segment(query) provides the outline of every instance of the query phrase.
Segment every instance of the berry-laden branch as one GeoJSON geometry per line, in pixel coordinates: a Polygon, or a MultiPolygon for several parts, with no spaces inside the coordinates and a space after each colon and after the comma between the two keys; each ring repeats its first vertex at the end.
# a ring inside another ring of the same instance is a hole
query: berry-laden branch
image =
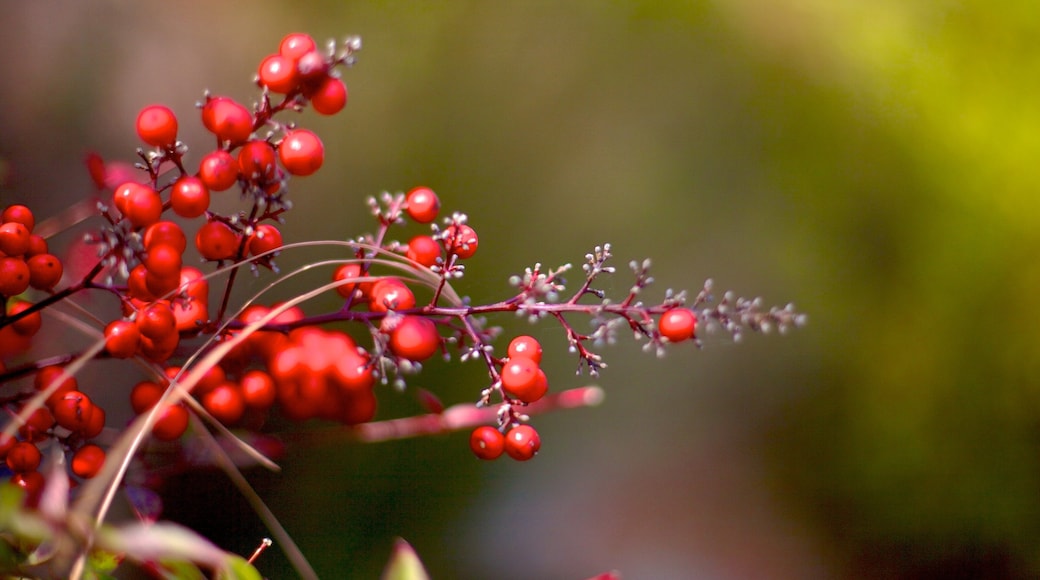
{"type": "MultiPolygon", "coordinates": [[[[134,166],[89,155],[86,163],[97,190],[96,223],[85,238],[97,257],[72,280],[37,228],[33,211],[25,205],[8,205],[0,215],[0,400],[6,417],[0,437],[0,455],[25,499],[0,506],[10,552],[20,555],[14,573],[80,577],[102,573],[98,553],[121,545],[124,557],[159,575],[176,575],[183,565],[251,578],[253,563],[204,545],[205,558],[154,543],[137,543],[102,525],[129,472],[140,482],[162,477],[163,461],[201,440],[257,509],[302,576],[313,577],[312,569],[224,452],[232,444],[255,464],[277,466],[246,441],[250,433],[261,437],[272,414],[298,421],[317,419],[346,425],[353,439],[372,442],[469,428],[472,454],[489,461],[504,454],[524,462],[538,453],[542,442],[530,419],[536,413],[595,405],[603,398],[600,387],[554,390],[541,366],[544,350],[531,335],[512,336],[502,351],[495,349],[503,331],[489,321],[503,313],[560,326],[581,371],[596,377],[607,365],[598,351],[626,329],[659,357],[679,342],[701,346],[699,335],[721,329],[738,341],[745,331],[787,330],[805,322],[792,306],[764,310],[761,302],[725,294],[716,304],[709,279],[691,302],[684,291],[667,290],[660,301],[644,301],[653,281],[650,260],[631,262],[633,280],[628,293],[615,300],[599,288],[602,277],[616,274],[611,244],[599,245],[586,255],[577,287],[567,285],[571,264],[549,269],[538,263],[509,279],[513,294],[497,303],[473,304],[455,288],[468,273],[465,262],[483,246],[465,212],[441,212],[441,198],[428,186],[367,199],[376,230],[349,240],[284,242],[279,227],[291,215],[290,180],[318,172],[326,154],[321,138],[285,116],[311,108],[323,115],[335,115],[347,105],[347,89],[339,73],[353,64],[361,42],[355,36],[320,47],[308,35],[285,36],[277,52],[263,59],[255,79],[261,93],[251,108],[228,97],[206,93],[198,104],[201,123],[214,137],[196,166],[188,163],[189,146],[179,139],[179,119],[165,105],[148,105],[139,112],[135,130],[143,143],[134,166]],[[386,385],[402,391],[435,355],[449,361],[482,361],[488,381],[474,387],[473,400],[445,408],[433,393],[419,390],[429,414],[376,420],[377,395],[386,385]],[[122,359],[138,379],[124,394],[139,419],[123,427],[108,422],[104,400],[83,393],[77,375],[80,369],[98,359],[122,359]],[[48,317],[99,339],[80,352],[52,352],[34,339],[48,317]],[[326,269],[329,282],[279,304],[269,300],[271,290],[313,269],[326,269]],[[121,309],[122,316],[106,321],[81,308],[77,319],[59,305],[77,306],[78,295],[95,291],[121,309]],[[332,257],[282,272],[276,262],[304,247],[325,249],[332,257]],[[268,284],[247,302],[234,305],[232,292],[244,268],[268,284]],[[242,209],[227,215],[211,208],[211,199],[234,187],[241,193],[242,209]],[[300,304],[330,294],[342,299],[333,311],[306,315],[300,304]],[[47,533],[9,526],[10,517],[29,514],[47,533]],[[588,319],[591,331],[579,332],[576,318],[588,319]],[[44,553],[51,555],[43,565],[28,566],[44,553]],[[79,485],[69,505],[70,478],[79,485]]],[[[52,218],[48,223],[78,223],[83,204],[71,208],[77,215],[52,218]]],[[[156,509],[139,509],[143,519],[155,520],[156,509]]],[[[151,535],[169,539],[182,531],[151,535]]]]}

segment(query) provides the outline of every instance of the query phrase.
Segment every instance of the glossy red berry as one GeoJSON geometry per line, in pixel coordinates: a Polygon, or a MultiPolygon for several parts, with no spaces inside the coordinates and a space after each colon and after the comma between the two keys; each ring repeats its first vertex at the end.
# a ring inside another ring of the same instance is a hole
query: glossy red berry
{"type": "Polygon", "coordinates": [[[62,262],[54,255],[47,253],[41,253],[28,258],[26,262],[30,275],[30,286],[39,290],[52,290],[60,281],[64,272],[62,262]]]}
{"type": "MultiPolygon", "coordinates": [[[[360,265],[355,263],[347,263],[338,267],[333,276],[333,281],[349,280],[358,278],[362,276],[362,269],[360,265]]],[[[351,297],[355,290],[361,289],[363,295],[368,296],[373,282],[365,282],[363,283],[348,283],[337,287],[335,291],[345,298],[351,297]]]]}
{"type": "Polygon", "coordinates": [[[181,404],[172,404],[161,410],[159,417],[153,427],[153,435],[158,439],[164,441],[171,441],[176,439],[183,435],[187,429],[189,418],[188,412],[181,404]]]}
{"type": "MultiPolygon", "coordinates": [[[[39,331],[42,326],[42,317],[39,310],[23,317],[10,325],[16,333],[20,335],[29,337],[33,336],[39,331]]],[[[7,305],[8,316],[14,316],[32,307],[32,303],[24,301],[12,301],[7,305]]]]}
{"type": "Polygon", "coordinates": [[[531,359],[537,364],[541,363],[542,355],[542,348],[539,342],[533,337],[526,335],[522,335],[514,338],[508,345],[507,353],[509,358],[514,359],[522,357],[531,359]]]}
{"type": "Polygon", "coordinates": [[[136,413],[140,414],[145,412],[152,408],[160,399],[165,391],[165,387],[151,381],[141,381],[132,388],[130,398],[131,406],[136,413]]]}
{"type": "Polygon", "coordinates": [[[237,182],[239,171],[237,160],[228,152],[221,150],[217,150],[209,153],[201,159],[199,170],[199,178],[210,191],[224,191],[230,188],[237,182]]]}
{"type": "Polygon", "coordinates": [[[105,347],[111,357],[123,359],[131,357],[136,353],[140,343],[140,332],[137,325],[134,322],[126,320],[116,320],[109,323],[104,330],[105,340],[106,340],[105,347]]]}
{"type": "Polygon", "coordinates": [[[36,471],[42,460],[42,455],[38,448],[32,443],[23,441],[15,444],[8,452],[6,459],[8,468],[17,473],[23,473],[36,471]]]}
{"type": "Polygon", "coordinates": [[[20,294],[28,289],[31,279],[31,273],[25,261],[20,258],[8,257],[0,257],[0,295],[11,297],[20,294]]]}
{"type": "Polygon", "coordinates": [[[91,422],[95,406],[88,396],[78,391],[72,391],[67,393],[55,404],[50,407],[53,415],[58,425],[75,433],[79,433],[87,429],[91,422]]]}
{"type": "Polygon", "coordinates": [[[170,306],[164,302],[154,302],[138,312],[137,317],[135,321],[142,336],[154,340],[163,339],[176,332],[175,328],[176,322],[170,306]]]}
{"type": "Polygon", "coordinates": [[[279,47],[279,54],[295,61],[305,54],[315,50],[317,46],[313,38],[309,35],[305,33],[290,33],[281,40],[279,47]]]}
{"type": "Polygon", "coordinates": [[[280,54],[266,56],[259,66],[258,75],[260,85],[275,93],[286,94],[291,92],[298,87],[299,79],[295,61],[280,54]]]}
{"type": "Polygon", "coordinates": [[[447,226],[443,233],[442,243],[447,251],[455,254],[462,259],[467,259],[473,256],[477,250],[478,244],[478,239],[475,230],[470,226],[463,224],[447,226]]]}
{"type": "Polygon", "coordinates": [[[398,356],[412,361],[421,362],[436,354],[440,349],[441,341],[434,322],[425,317],[409,315],[400,319],[389,335],[389,346],[392,352],[398,356]]]}
{"type": "Polygon", "coordinates": [[[170,193],[170,204],[174,212],[181,217],[190,218],[201,216],[209,208],[210,200],[209,190],[200,178],[192,176],[183,176],[174,183],[170,193]]]}
{"type": "Polygon", "coordinates": [[[390,310],[401,310],[415,307],[415,297],[411,290],[397,278],[386,278],[374,284],[370,292],[369,301],[369,309],[374,312],[386,312],[390,310]]]}
{"type": "Polygon", "coordinates": [[[55,405],[66,393],[78,390],[78,382],[74,376],[68,376],[55,386],[53,385],[58,379],[62,372],[62,367],[58,366],[48,366],[39,370],[34,378],[34,388],[39,391],[43,391],[47,389],[54,389],[48,397],[46,403],[48,405],[55,405]]]}
{"type": "Polygon", "coordinates": [[[296,129],[287,133],[279,145],[278,152],[281,163],[289,173],[299,176],[311,175],[321,167],[324,159],[324,148],[320,139],[311,131],[304,129],[296,129]]]}
{"type": "Polygon", "coordinates": [[[0,216],[0,223],[6,223],[15,222],[20,223],[26,227],[30,232],[34,229],[35,219],[31,209],[24,205],[17,204],[6,207],[0,216]]]}
{"type": "Polygon", "coordinates": [[[519,357],[506,362],[502,369],[500,374],[503,388],[507,394],[526,403],[532,403],[544,396],[548,389],[548,382],[544,373],[532,359],[524,357],[519,357]]]}
{"type": "Polygon", "coordinates": [[[662,337],[666,338],[671,342],[681,342],[689,339],[695,336],[696,326],[696,316],[691,310],[684,308],[674,308],[667,311],[661,315],[658,325],[658,329],[662,337]]]}
{"type": "Polygon", "coordinates": [[[345,106],[348,100],[348,90],[345,84],[341,79],[334,77],[326,76],[316,88],[309,92],[309,96],[312,106],[317,113],[324,115],[333,115],[341,111],[345,106]]]}
{"type": "Polygon", "coordinates": [[[233,143],[242,143],[248,139],[253,130],[253,118],[251,113],[242,105],[227,97],[215,97],[207,101],[202,109],[202,118],[204,126],[221,140],[233,143]]]}
{"type": "Polygon", "coordinates": [[[238,154],[239,170],[241,175],[248,179],[256,181],[264,181],[272,179],[275,175],[276,169],[275,161],[276,157],[274,149],[271,144],[263,140],[253,140],[242,146],[238,154]]]}
{"type": "Polygon", "coordinates": [[[509,430],[505,437],[505,452],[514,459],[520,461],[525,461],[531,459],[540,450],[540,438],[536,430],[532,427],[528,425],[520,425],[509,430]]]}
{"type": "Polygon", "coordinates": [[[148,248],[145,258],[144,264],[148,272],[160,277],[175,277],[178,281],[182,265],[182,256],[181,251],[169,244],[154,244],[148,248]]]}
{"type": "Polygon", "coordinates": [[[262,224],[257,227],[255,232],[250,237],[248,241],[248,248],[251,255],[258,255],[281,248],[283,241],[281,233],[275,226],[268,224],[262,224]]]}
{"type": "Polygon", "coordinates": [[[30,231],[24,224],[17,222],[8,222],[0,225],[0,252],[9,256],[22,256],[29,250],[30,244],[30,231]]]}
{"type": "Polygon", "coordinates": [[[204,407],[218,420],[227,425],[235,424],[245,413],[245,403],[243,395],[238,385],[232,382],[224,382],[203,395],[201,400],[204,407]]]}
{"type": "Polygon", "coordinates": [[[26,255],[28,257],[44,254],[49,252],[47,241],[42,237],[35,234],[30,234],[30,245],[26,255]]]}
{"type": "Polygon", "coordinates": [[[104,464],[106,455],[104,450],[99,446],[92,444],[85,444],[74,452],[70,461],[70,465],[72,473],[81,478],[88,479],[93,477],[99,473],[104,464]]]}
{"type": "Polygon", "coordinates": [[[196,247],[202,257],[208,260],[226,260],[234,258],[238,250],[239,244],[239,236],[228,225],[218,221],[211,221],[200,227],[195,238],[196,247]]]}
{"type": "Polygon", "coordinates": [[[178,124],[175,114],[167,107],[160,105],[151,105],[142,109],[137,117],[136,126],[137,133],[142,140],[149,145],[161,147],[169,147],[175,145],[178,128],[178,124]]]}
{"type": "Polygon", "coordinates": [[[438,258],[441,258],[442,250],[441,245],[429,235],[418,235],[409,240],[406,255],[409,259],[413,260],[427,267],[431,267],[436,265],[438,258]]]}
{"type": "Polygon", "coordinates": [[[409,191],[406,197],[406,211],[413,220],[419,223],[429,223],[436,219],[440,207],[440,203],[439,199],[434,191],[427,187],[416,187],[409,191]]]}
{"type": "Polygon", "coordinates": [[[296,59],[295,64],[299,80],[303,83],[310,85],[322,81],[326,78],[329,67],[324,55],[316,50],[304,54],[296,59]]]}
{"type": "Polygon", "coordinates": [[[150,187],[136,182],[127,182],[117,188],[113,195],[114,205],[134,228],[146,227],[159,221],[162,213],[162,200],[158,193],[150,187]]]}
{"type": "Polygon", "coordinates": [[[501,456],[505,448],[505,438],[499,430],[490,426],[485,425],[476,428],[471,432],[470,439],[470,447],[473,453],[479,458],[485,460],[493,460],[501,456]]]}
{"type": "Polygon", "coordinates": [[[168,221],[160,221],[146,228],[143,236],[143,240],[146,250],[154,247],[158,245],[167,245],[173,248],[179,253],[183,253],[186,248],[186,237],[180,226],[176,222],[168,221]]]}

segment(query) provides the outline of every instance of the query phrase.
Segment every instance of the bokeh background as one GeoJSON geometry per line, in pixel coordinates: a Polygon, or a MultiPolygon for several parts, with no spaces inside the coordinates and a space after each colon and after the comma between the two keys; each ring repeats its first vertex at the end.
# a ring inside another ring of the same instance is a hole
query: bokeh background
{"type": "MultiPolygon", "coordinates": [[[[659,361],[628,341],[608,349],[602,407],[537,417],[544,450],[532,463],[475,461],[462,434],[362,447],[330,433],[290,438],[283,474],[248,473],[323,578],[377,577],[396,535],[410,540],[436,578],[583,578],[615,568],[630,578],[1014,578],[1040,575],[1040,342],[1034,336],[1040,320],[1040,163],[1040,12],[1030,2],[965,0],[789,0],[502,2],[5,1],[0,25],[0,155],[4,160],[3,203],[27,202],[47,217],[91,193],[81,156],[90,149],[112,159],[133,159],[133,119],[143,105],[162,101],[180,114],[183,137],[199,156],[208,143],[193,107],[204,89],[249,101],[254,67],[290,31],[305,31],[320,39],[359,33],[365,41],[358,65],[344,75],[352,94],[347,109],[335,118],[299,117],[326,140],[327,164],[316,177],[295,180],[286,238],[344,239],[370,229],[363,199],[425,183],[439,192],[446,208],[468,211],[482,244],[459,288],[479,301],[507,296],[507,277],[534,263],[578,262],[595,243],[612,242],[622,268],[610,290],[623,295],[627,260],[653,256],[659,297],[667,286],[694,288],[712,276],[719,287],[781,304],[792,301],[809,315],[810,325],[788,336],[750,336],[739,346],[723,337],[707,337],[703,351],[681,346],[659,361]]],[[[228,549],[248,554],[266,532],[215,471],[176,477],[167,484],[167,515],[200,529],[228,549]]],[[[474,365],[435,365],[415,381],[451,403],[473,400],[484,385],[481,369],[474,365]]],[[[559,330],[507,318],[507,334],[531,330],[547,347],[545,366],[555,389],[582,385],[559,330]]],[[[258,564],[270,578],[293,577],[284,556],[271,549],[258,564]]],[[[410,396],[384,393],[381,417],[418,411],[410,396]]],[[[59,248],[79,235],[54,238],[59,248]]]]}

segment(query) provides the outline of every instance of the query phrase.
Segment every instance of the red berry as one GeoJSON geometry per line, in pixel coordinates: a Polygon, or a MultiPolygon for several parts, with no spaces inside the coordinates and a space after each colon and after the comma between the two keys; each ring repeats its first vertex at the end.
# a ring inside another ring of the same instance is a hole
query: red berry
{"type": "MultiPolygon", "coordinates": [[[[40,329],[42,325],[42,317],[39,310],[22,318],[10,325],[15,332],[23,336],[31,337],[35,335],[40,329]]],[[[33,306],[32,303],[24,301],[11,301],[8,306],[8,316],[14,316],[24,311],[33,306]]]]}
{"type": "Polygon", "coordinates": [[[154,244],[148,248],[147,253],[145,257],[144,264],[148,272],[160,277],[172,277],[176,278],[174,287],[179,279],[182,263],[182,254],[174,246],[167,244],[154,244]]]}
{"type": "Polygon", "coordinates": [[[279,54],[292,60],[297,60],[303,55],[316,49],[316,44],[313,38],[309,35],[305,33],[292,33],[287,35],[281,40],[279,48],[279,54]]]}
{"type": "Polygon", "coordinates": [[[432,267],[437,263],[437,259],[441,257],[441,245],[429,235],[417,235],[408,242],[407,257],[427,267],[432,267]]]}
{"type": "Polygon", "coordinates": [[[183,435],[187,428],[189,420],[189,415],[187,410],[180,404],[173,404],[160,411],[159,417],[153,427],[153,435],[158,439],[164,441],[171,441],[176,439],[183,435]]]}
{"type": "Polygon", "coordinates": [[[540,438],[536,430],[532,427],[528,425],[520,425],[513,428],[506,434],[504,447],[507,454],[514,459],[520,461],[525,461],[531,459],[540,450],[540,438]]]}
{"type": "Polygon", "coordinates": [[[346,86],[342,80],[336,77],[326,76],[316,88],[309,92],[309,97],[314,110],[320,114],[325,115],[334,115],[343,109],[348,99],[348,91],[346,86]]]}
{"type": "Polygon", "coordinates": [[[26,494],[25,505],[32,508],[38,505],[45,483],[45,479],[37,470],[23,473],[16,473],[10,480],[12,484],[24,489],[26,494]]]}
{"type": "Polygon", "coordinates": [[[662,337],[666,338],[671,342],[682,342],[695,336],[696,326],[696,316],[691,310],[684,308],[673,308],[662,314],[659,321],[658,329],[662,337]]]}
{"type": "Polygon", "coordinates": [[[20,258],[8,257],[0,257],[0,295],[11,297],[20,294],[28,289],[31,279],[31,273],[25,261],[20,258]]]}
{"type": "Polygon", "coordinates": [[[299,78],[302,82],[312,86],[315,82],[320,82],[326,79],[329,66],[323,55],[316,50],[304,54],[295,61],[296,70],[299,78]]]}
{"type": "Polygon", "coordinates": [[[415,297],[411,290],[397,278],[384,278],[372,286],[369,299],[369,309],[374,312],[386,312],[390,310],[401,310],[415,307],[415,297]]]}
{"type": "Polygon", "coordinates": [[[158,245],[168,245],[175,249],[177,252],[182,254],[186,248],[186,237],[181,227],[177,223],[170,221],[160,221],[146,228],[143,237],[143,242],[146,250],[158,245]]]}
{"type": "Polygon", "coordinates": [[[400,319],[395,327],[390,331],[389,346],[396,355],[412,361],[421,362],[431,357],[440,349],[441,341],[434,322],[425,317],[409,315],[400,319]]]}
{"type": "Polygon", "coordinates": [[[154,302],[138,312],[137,317],[135,321],[142,336],[154,340],[159,340],[167,337],[176,332],[175,328],[176,322],[170,306],[164,302],[154,302]]]}
{"type": "Polygon", "coordinates": [[[242,146],[238,154],[239,169],[242,176],[255,181],[265,181],[274,177],[276,169],[274,148],[267,141],[259,140],[253,140],[242,146]]]}
{"type": "MultiPolygon", "coordinates": [[[[355,263],[347,263],[338,267],[333,276],[333,281],[337,281],[355,279],[362,276],[362,270],[360,265],[355,263]]],[[[368,295],[373,284],[372,282],[364,282],[362,283],[350,283],[339,286],[336,289],[337,293],[346,298],[350,297],[356,289],[361,289],[364,295],[368,295]]]]}
{"type": "Polygon", "coordinates": [[[138,383],[132,388],[130,399],[132,407],[136,414],[141,414],[152,408],[160,399],[166,388],[152,381],[143,381],[138,383]]]}
{"type": "Polygon", "coordinates": [[[164,106],[158,105],[151,105],[142,109],[137,118],[136,129],[140,138],[149,145],[161,147],[169,147],[175,144],[178,130],[178,125],[176,117],[172,110],[164,106]]]}
{"type": "Polygon", "coordinates": [[[71,458],[70,463],[72,473],[81,478],[88,479],[93,477],[99,473],[105,461],[105,451],[97,445],[91,444],[85,444],[76,451],[71,458]]]}
{"type": "Polygon", "coordinates": [[[406,199],[406,211],[413,220],[419,223],[429,223],[436,219],[440,206],[440,200],[432,189],[425,187],[416,187],[408,192],[406,199]]]}
{"type": "Polygon", "coordinates": [[[35,471],[39,466],[42,460],[42,455],[38,448],[32,443],[23,441],[17,443],[11,448],[6,457],[6,463],[11,470],[17,473],[23,473],[35,471]]]}
{"type": "Polygon", "coordinates": [[[201,179],[193,176],[183,176],[174,183],[170,195],[171,208],[177,215],[187,218],[192,218],[200,216],[208,209],[210,202],[210,196],[209,191],[201,179]]]}
{"type": "Polygon", "coordinates": [[[299,80],[295,61],[280,54],[274,54],[266,57],[261,63],[258,71],[259,83],[275,93],[286,94],[291,92],[297,88],[299,80]]]}
{"type": "Polygon", "coordinates": [[[137,325],[133,322],[126,320],[115,320],[108,324],[104,331],[106,342],[105,348],[112,357],[123,359],[131,357],[136,353],[140,343],[140,332],[137,325]]]}
{"type": "Polygon", "coordinates": [[[106,420],[106,413],[103,407],[98,406],[94,406],[92,414],[89,421],[80,432],[80,435],[85,439],[91,439],[99,435],[104,428],[106,420]]]}
{"type": "Polygon", "coordinates": [[[63,274],[63,264],[56,256],[46,253],[40,253],[29,258],[26,262],[30,276],[30,286],[39,290],[51,290],[59,283],[63,274]]]}
{"type": "Polygon", "coordinates": [[[9,256],[21,256],[29,251],[30,243],[30,231],[24,224],[17,222],[8,222],[0,225],[0,252],[9,256]]]}
{"type": "Polygon", "coordinates": [[[506,362],[501,372],[502,387],[507,394],[526,403],[532,403],[544,396],[548,389],[548,382],[544,373],[533,359],[523,357],[519,357],[506,362]]]}
{"type": "Polygon", "coordinates": [[[158,193],[153,189],[147,186],[131,182],[116,190],[116,204],[125,217],[135,229],[149,226],[159,221],[162,213],[162,200],[158,193]]]}
{"type": "Polygon", "coordinates": [[[262,224],[256,228],[255,233],[249,238],[248,245],[250,254],[256,256],[280,248],[283,240],[280,232],[275,226],[267,224],[262,224]]]}
{"type": "Polygon", "coordinates": [[[281,163],[289,173],[299,176],[305,176],[310,175],[317,171],[322,165],[324,157],[324,147],[319,138],[311,131],[304,129],[296,129],[287,133],[279,145],[278,152],[281,163]]]}
{"type": "Polygon", "coordinates": [[[522,357],[532,359],[536,364],[540,363],[542,358],[542,348],[539,342],[533,337],[526,335],[516,336],[509,344],[507,351],[509,359],[513,359],[522,357]]]}
{"type": "Polygon", "coordinates": [[[253,118],[251,113],[242,105],[227,97],[215,97],[207,101],[202,109],[202,119],[205,127],[223,141],[229,141],[234,144],[245,142],[253,131],[253,118]]]}
{"type": "Polygon", "coordinates": [[[215,418],[226,425],[233,424],[241,418],[245,410],[245,403],[243,395],[238,385],[232,382],[225,382],[201,396],[202,404],[215,418]]]}
{"type": "Polygon", "coordinates": [[[475,230],[470,226],[463,224],[449,226],[444,230],[443,235],[442,242],[448,252],[456,254],[459,258],[464,259],[472,257],[477,250],[478,244],[478,239],[475,230]]]}
{"type": "Polygon", "coordinates": [[[200,161],[199,178],[210,191],[225,191],[235,184],[238,178],[238,163],[230,153],[222,150],[218,150],[209,153],[200,161]]]}
{"type": "Polygon", "coordinates": [[[72,391],[67,393],[55,404],[51,408],[54,418],[58,425],[75,433],[80,433],[89,426],[96,407],[86,394],[76,391],[72,391]]]}
{"type": "Polygon", "coordinates": [[[28,257],[44,254],[49,252],[47,241],[39,235],[31,234],[30,237],[30,245],[26,255],[28,257]]]}
{"type": "MultiPolygon", "coordinates": [[[[34,410],[26,420],[26,423],[20,426],[18,430],[19,434],[27,441],[33,442],[42,441],[50,437],[49,432],[56,422],[54,416],[47,407],[39,407],[34,410]]],[[[48,400],[47,404],[51,405],[52,401],[48,400]]]]}
{"type": "Polygon", "coordinates": [[[479,458],[485,460],[493,460],[499,457],[503,453],[505,446],[505,438],[499,430],[493,427],[485,425],[476,428],[471,432],[470,439],[470,447],[473,453],[479,458]]]}
{"type": "Polygon", "coordinates": [[[139,264],[132,269],[127,281],[128,289],[128,294],[131,299],[147,302],[153,301],[158,297],[150,290],[147,282],[148,272],[144,264],[139,264]]]}
{"type": "Polygon", "coordinates": [[[202,257],[208,260],[225,260],[234,258],[239,248],[239,235],[227,225],[218,221],[211,221],[200,227],[195,238],[196,247],[202,257]]]}
{"type": "Polygon", "coordinates": [[[258,370],[250,370],[243,375],[240,380],[240,386],[244,402],[248,407],[258,409],[267,409],[274,403],[276,394],[275,385],[271,375],[266,372],[258,370]]]}
{"type": "MultiPolygon", "coordinates": [[[[50,388],[62,372],[62,367],[58,366],[48,366],[38,370],[34,378],[34,386],[36,390],[41,391],[50,388]]],[[[53,405],[63,397],[65,393],[78,390],[78,382],[74,376],[68,376],[58,385],[48,397],[46,404],[53,405]]]]}
{"type": "Polygon", "coordinates": [[[22,223],[30,232],[34,229],[35,220],[34,215],[29,207],[22,205],[11,205],[4,209],[0,217],[0,223],[8,223],[13,222],[22,223]]]}

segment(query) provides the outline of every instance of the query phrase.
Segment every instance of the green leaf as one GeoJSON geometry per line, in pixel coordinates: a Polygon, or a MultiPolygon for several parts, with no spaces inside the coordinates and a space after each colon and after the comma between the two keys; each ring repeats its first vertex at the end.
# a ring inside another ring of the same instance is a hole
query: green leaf
{"type": "Polygon", "coordinates": [[[392,555],[382,575],[380,580],[429,580],[427,573],[415,551],[405,540],[398,538],[395,543],[392,555]]]}

